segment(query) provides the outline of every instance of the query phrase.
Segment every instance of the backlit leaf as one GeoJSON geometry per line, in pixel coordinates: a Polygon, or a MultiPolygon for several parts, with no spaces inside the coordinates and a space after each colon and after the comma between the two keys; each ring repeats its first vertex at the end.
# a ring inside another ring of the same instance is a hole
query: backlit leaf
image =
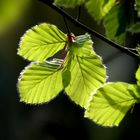
{"type": "Polygon", "coordinates": [[[98,124],[102,125],[103,126],[118,126],[121,121],[124,117],[125,115],[132,106],[140,100],[140,94],[138,93],[136,85],[133,85],[121,82],[118,82],[114,83],[109,83],[98,89],[94,94],[87,109],[85,113],[85,117],[89,118],[98,124]]]}
{"type": "Polygon", "coordinates": [[[69,7],[74,7],[82,4],[87,0],[55,0],[55,4],[60,6],[69,7]]]}
{"type": "Polygon", "coordinates": [[[99,22],[103,19],[103,18],[110,10],[115,4],[115,0],[90,0],[86,3],[86,7],[89,13],[99,22]]]}
{"type": "Polygon", "coordinates": [[[20,96],[20,100],[27,103],[37,104],[47,102],[54,98],[56,96],[57,96],[59,92],[63,89],[62,80],[62,71],[60,68],[59,70],[60,64],[56,64],[55,62],[37,62],[35,63],[31,63],[21,74],[18,85],[20,96]]]}
{"type": "Polygon", "coordinates": [[[19,49],[18,50],[18,54],[29,60],[34,61],[41,60],[45,60],[50,57],[52,56],[59,51],[63,49],[67,40],[67,36],[62,32],[55,26],[50,24],[49,24],[44,23],[34,27],[26,32],[24,36],[22,37],[19,49]]]}
{"type": "Polygon", "coordinates": [[[92,42],[89,38],[89,40],[85,41],[85,43],[78,45],[80,44],[75,43],[71,44],[70,48],[71,54],[71,62],[69,70],[71,73],[71,79],[69,84],[65,89],[66,92],[73,101],[83,107],[86,108],[88,103],[89,97],[91,96],[91,92],[92,92],[103,84],[106,80],[106,72],[105,68],[102,63],[101,59],[93,52],[92,46],[92,42]]]}
{"type": "Polygon", "coordinates": [[[136,73],[137,84],[140,86],[140,65],[136,73]]]}
{"type": "Polygon", "coordinates": [[[93,43],[89,34],[86,33],[86,34],[78,36],[75,38],[75,43],[71,43],[68,49],[69,49],[69,52],[74,55],[83,56],[90,56],[91,54],[95,54],[95,52],[93,50],[92,45],[93,43]]]}
{"type": "Polygon", "coordinates": [[[104,19],[104,24],[106,32],[107,37],[108,37],[113,40],[119,43],[124,45],[125,37],[126,37],[126,33],[125,30],[126,32],[127,22],[127,17],[125,9],[125,5],[123,4],[121,5],[117,5],[110,10],[109,14],[106,15],[104,19]]]}

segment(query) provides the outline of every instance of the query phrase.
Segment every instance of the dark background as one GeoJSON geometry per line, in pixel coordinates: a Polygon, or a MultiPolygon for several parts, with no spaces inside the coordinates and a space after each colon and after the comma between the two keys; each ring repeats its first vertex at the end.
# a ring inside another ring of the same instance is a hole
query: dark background
{"type": "MultiPolygon", "coordinates": [[[[20,12],[19,16],[5,27],[3,27],[4,30],[0,34],[0,101],[0,140],[123,140],[127,138],[134,139],[139,136],[140,124],[140,106],[136,104],[132,113],[129,112],[121,123],[119,127],[112,128],[108,128],[102,127],[87,119],[83,118],[84,110],[73,103],[66,95],[62,93],[56,98],[50,102],[42,105],[27,105],[23,103],[19,102],[19,94],[16,85],[19,74],[21,71],[29,62],[23,59],[16,54],[20,38],[24,34],[26,30],[39,23],[46,22],[53,24],[59,27],[62,31],[66,33],[65,25],[63,19],[63,17],[47,6],[41,3],[36,0],[30,0],[30,2],[22,9],[19,8],[16,12],[20,12]]],[[[99,40],[93,36],[94,46],[95,50],[103,59],[104,63],[107,67],[107,72],[109,77],[108,81],[123,81],[131,83],[135,83],[135,76],[134,74],[138,66],[138,61],[128,55],[124,54],[105,43],[99,40]]],[[[80,20],[88,26],[103,34],[104,34],[104,30],[103,25],[97,25],[95,21],[90,16],[82,6],[81,18],[80,20]]],[[[70,28],[75,35],[80,35],[86,32],[68,22],[70,28]]],[[[72,15],[75,16],[77,9],[70,9],[66,10],[72,15]]],[[[133,40],[129,34],[130,40],[128,37],[127,45],[130,46],[133,44],[133,40]]],[[[4,20],[1,17],[0,21],[4,20]]],[[[0,2],[0,9],[2,6],[0,2]]],[[[20,3],[20,0],[16,1],[20,3]]],[[[14,13],[12,16],[15,17],[14,13]]],[[[15,10],[17,8],[15,5],[15,10]]]]}

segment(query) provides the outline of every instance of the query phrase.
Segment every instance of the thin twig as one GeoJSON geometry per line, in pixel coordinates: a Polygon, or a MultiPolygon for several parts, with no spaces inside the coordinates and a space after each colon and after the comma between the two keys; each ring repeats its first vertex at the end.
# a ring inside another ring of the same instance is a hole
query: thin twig
{"type": "Polygon", "coordinates": [[[81,11],[81,6],[79,6],[77,10],[77,15],[76,20],[79,21],[80,21],[81,11]]]}
{"type": "Polygon", "coordinates": [[[64,21],[67,31],[68,34],[72,33],[71,32],[68,25],[66,18],[63,16],[64,21]]]}
{"type": "Polygon", "coordinates": [[[120,50],[121,52],[126,53],[126,54],[139,59],[139,55],[130,50],[126,47],[120,45],[114,42],[102,35],[92,29],[88,27],[82,23],[78,21],[70,15],[65,11],[53,4],[49,1],[47,0],[38,0],[40,1],[47,5],[53,9],[57,12],[62,15],[77,26],[91,34],[95,36],[103,41],[116,48],[120,50]]]}
{"type": "MultiPolygon", "coordinates": [[[[64,15],[63,16],[62,14],[63,18],[67,31],[67,33],[70,34],[71,32],[66,19],[64,15]]],[[[62,6],[61,8],[63,10],[64,10],[62,6]]]]}

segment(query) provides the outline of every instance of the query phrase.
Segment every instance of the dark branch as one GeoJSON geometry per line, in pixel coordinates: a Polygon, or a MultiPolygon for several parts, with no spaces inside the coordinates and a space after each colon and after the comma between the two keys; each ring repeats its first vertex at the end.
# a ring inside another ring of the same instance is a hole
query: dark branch
{"type": "Polygon", "coordinates": [[[91,34],[95,36],[103,41],[116,48],[120,50],[121,52],[126,53],[126,54],[136,58],[139,58],[139,55],[133,52],[133,51],[126,47],[120,45],[108,39],[104,36],[100,34],[92,29],[88,27],[82,23],[78,21],[70,15],[65,11],[62,9],[58,7],[53,4],[48,0],[38,0],[44,3],[56,11],[60,14],[64,16],[66,17],[64,18],[66,18],[77,26],[91,34]]]}

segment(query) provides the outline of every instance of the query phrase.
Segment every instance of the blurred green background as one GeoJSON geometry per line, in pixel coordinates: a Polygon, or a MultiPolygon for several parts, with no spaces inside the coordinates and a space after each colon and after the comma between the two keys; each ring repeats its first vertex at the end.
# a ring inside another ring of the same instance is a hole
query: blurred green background
{"type": "MultiPolygon", "coordinates": [[[[134,139],[138,136],[139,138],[140,122],[140,110],[139,112],[140,105],[136,105],[134,108],[133,113],[129,112],[123,121],[118,128],[107,128],[96,125],[95,123],[87,119],[83,118],[84,110],[78,106],[73,103],[67,96],[61,93],[59,96],[49,103],[44,104],[40,105],[28,105],[19,102],[19,96],[16,85],[19,74],[24,67],[29,64],[29,62],[16,55],[17,51],[18,45],[20,41],[20,37],[24,34],[26,30],[39,23],[46,22],[53,24],[59,27],[62,31],[66,33],[65,23],[64,25],[63,17],[47,6],[41,3],[36,0],[0,0],[0,89],[0,140],[123,140],[127,138],[134,139]]],[[[134,74],[138,66],[138,62],[133,58],[117,50],[93,36],[94,46],[95,50],[98,54],[102,56],[104,64],[107,66],[107,72],[109,77],[107,81],[123,81],[131,83],[135,83],[135,78],[134,74]]],[[[104,34],[104,30],[103,25],[99,25],[94,21],[82,6],[81,18],[80,20],[88,26],[103,34],[104,34]]],[[[85,33],[84,31],[69,22],[68,23],[71,30],[75,35],[79,35],[85,33]]],[[[137,37],[128,35],[127,46],[131,46],[136,41],[137,37]]],[[[67,11],[75,17],[77,9],[68,9],[67,11]]]]}

